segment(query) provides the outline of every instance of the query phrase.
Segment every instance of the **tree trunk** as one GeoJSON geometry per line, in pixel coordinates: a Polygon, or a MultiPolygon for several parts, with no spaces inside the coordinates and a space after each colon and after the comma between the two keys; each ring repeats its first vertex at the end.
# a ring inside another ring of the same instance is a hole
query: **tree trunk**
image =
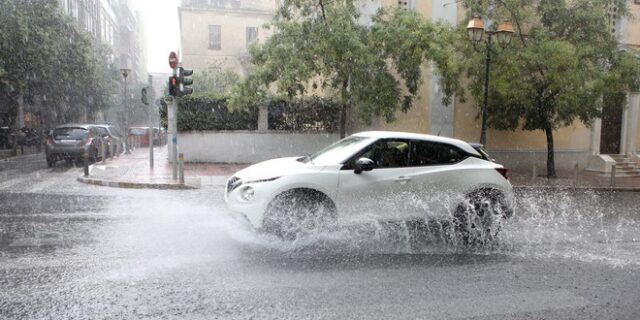
{"type": "Polygon", "coordinates": [[[555,162],[554,157],[554,148],[553,135],[553,131],[550,124],[546,124],[544,130],[546,135],[547,145],[547,178],[556,178],[555,162]]]}
{"type": "Polygon", "coordinates": [[[16,98],[17,106],[16,120],[15,124],[17,129],[23,128],[25,126],[24,119],[24,95],[23,93],[19,93],[16,98]]]}
{"type": "Polygon", "coordinates": [[[346,103],[342,105],[340,119],[340,137],[341,139],[345,137],[346,135],[346,126],[347,114],[348,104],[346,103]]]}

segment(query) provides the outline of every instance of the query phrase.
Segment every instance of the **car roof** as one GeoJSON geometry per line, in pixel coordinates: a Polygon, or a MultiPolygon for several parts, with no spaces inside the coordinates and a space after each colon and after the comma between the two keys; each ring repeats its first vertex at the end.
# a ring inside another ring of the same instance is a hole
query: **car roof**
{"type": "Polygon", "coordinates": [[[88,129],[96,125],[85,124],[81,124],[71,123],[69,124],[67,124],[59,125],[55,127],[56,129],[61,128],[79,128],[88,129]]]}
{"type": "Polygon", "coordinates": [[[476,150],[468,143],[464,141],[457,139],[445,137],[423,134],[405,132],[385,131],[367,131],[354,134],[354,136],[377,138],[391,138],[408,139],[429,141],[448,144],[453,145],[471,154],[480,156],[477,150],[476,150]]]}

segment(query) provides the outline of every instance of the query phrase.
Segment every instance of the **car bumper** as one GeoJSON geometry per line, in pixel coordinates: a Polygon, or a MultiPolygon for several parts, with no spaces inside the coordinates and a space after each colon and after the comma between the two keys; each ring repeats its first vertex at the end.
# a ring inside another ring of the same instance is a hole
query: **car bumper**
{"type": "Polygon", "coordinates": [[[82,158],[86,154],[88,154],[88,148],[84,147],[57,147],[55,148],[47,147],[46,152],[47,158],[51,160],[75,159],[82,158]]]}

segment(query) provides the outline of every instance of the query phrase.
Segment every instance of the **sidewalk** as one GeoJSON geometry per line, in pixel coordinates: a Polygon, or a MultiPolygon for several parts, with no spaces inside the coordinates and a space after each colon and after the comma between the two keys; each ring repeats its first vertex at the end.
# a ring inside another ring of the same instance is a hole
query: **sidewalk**
{"type": "MultiPolygon", "coordinates": [[[[204,185],[217,185],[224,186],[226,179],[235,172],[249,165],[247,164],[201,163],[185,163],[185,183],[181,184],[176,180],[172,180],[172,167],[167,160],[167,146],[154,148],[154,169],[149,169],[149,148],[138,148],[128,155],[123,154],[116,158],[91,165],[89,177],[79,176],[78,181],[85,183],[113,187],[127,188],[190,189],[199,188],[204,185]]],[[[521,189],[535,188],[542,189],[560,189],[636,191],[640,191],[640,177],[626,178],[620,177],[616,178],[614,188],[610,184],[611,180],[610,176],[584,171],[578,171],[577,182],[574,181],[573,172],[558,172],[558,179],[548,179],[538,176],[534,181],[530,173],[511,171],[509,175],[514,188],[521,189]]]]}
{"type": "Polygon", "coordinates": [[[534,179],[531,172],[526,173],[522,172],[509,172],[511,184],[516,188],[536,188],[559,189],[580,189],[584,190],[605,191],[613,190],[620,191],[635,191],[640,192],[640,177],[616,177],[613,186],[611,184],[611,178],[610,174],[603,174],[583,170],[579,170],[576,178],[573,171],[558,171],[556,179],[548,179],[543,176],[544,172],[534,179]]]}
{"type": "Polygon", "coordinates": [[[167,145],[154,148],[154,169],[149,169],[149,149],[145,147],[133,150],[130,155],[122,154],[112,160],[107,159],[106,163],[100,162],[93,164],[89,167],[90,173],[88,177],[80,176],[77,181],[85,183],[104,186],[124,188],[180,189],[194,189],[199,188],[203,185],[219,184],[224,185],[226,178],[247,165],[237,164],[202,163],[185,163],[184,175],[186,183],[182,184],[172,178],[172,165],[168,162],[167,145]]]}

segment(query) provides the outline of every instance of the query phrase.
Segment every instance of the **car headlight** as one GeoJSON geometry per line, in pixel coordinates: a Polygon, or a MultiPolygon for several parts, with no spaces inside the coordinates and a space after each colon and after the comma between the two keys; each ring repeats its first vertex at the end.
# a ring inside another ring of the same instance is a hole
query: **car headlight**
{"type": "Polygon", "coordinates": [[[241,189],[240,190],[240,197],[245,201],[250,201],[254,199],[255,195],[255,189],[250,186],[246,186],[241,189]]]}

